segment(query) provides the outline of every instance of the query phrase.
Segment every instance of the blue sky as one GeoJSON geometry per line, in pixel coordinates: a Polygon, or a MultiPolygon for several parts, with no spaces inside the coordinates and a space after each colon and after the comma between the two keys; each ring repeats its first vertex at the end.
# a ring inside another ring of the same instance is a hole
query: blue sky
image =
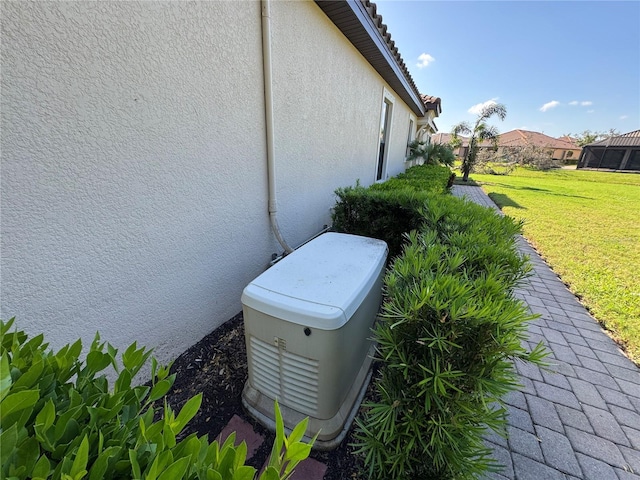
{"type": "Polygon", "coordinates": [[[472,107],[492,100],[507,105],[506,121],[490,120],[502,132],[518,128],[543,132],[555,137],[568,133],[579,133],[585,130],[604,131],[613,128],[623,133],[640,128],[640,2],[544,1],[531,2],[517,1],[502,2],[490,1],[418,1],[380,0],[375,3],[420,92],[441,97],[443,111],[437,123],[440,132],[449,132],[453,125],[464,120],[473,121],[472,107]]]}

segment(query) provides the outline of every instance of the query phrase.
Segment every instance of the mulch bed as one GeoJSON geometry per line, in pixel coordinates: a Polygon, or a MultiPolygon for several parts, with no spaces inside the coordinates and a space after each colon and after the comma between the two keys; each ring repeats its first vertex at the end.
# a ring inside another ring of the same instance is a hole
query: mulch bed
{"type": "MultiPolygon", "coordinates": [[[[179,410],[188,399],[199,393],[203,394],[202,404],[198,413],[187,426],[184,435],[195,433],[199,435],[208,434],[210,442],[214,440],[226,425],[234,414],[241,417],[253,425],[255,431],[264,437],[265,441],[255,454],[247,463],[259,470],[269,456],[275,436],[252,418],[244,409],[241,402],[241,394],[247,379],[247,367],[243,320],[241,312],[215,330],[185,352],[174,362],[170,372],[177,374],[175,382],[166,399],[174,410],[179,410]]],[[[312,451],[311,457],[326,464],[328,468],[323,480],[337,480],[361,478],[364,467],[360,458],[352,453],[354,449],[349,444],[354,443],[353,426],[338,449],[328,452],[312,451]]]]}

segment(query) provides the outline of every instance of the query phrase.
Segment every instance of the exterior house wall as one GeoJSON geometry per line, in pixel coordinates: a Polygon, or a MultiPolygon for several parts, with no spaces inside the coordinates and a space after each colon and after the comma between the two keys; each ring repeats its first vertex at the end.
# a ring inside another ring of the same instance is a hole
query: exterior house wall
{"type": "Polygon", "coordinates": [[[577,160],[580,155],[580,149],[555,149],[552,158],[558,160],[577,160]],[[569,156],[570,151],[571,155],[569,156]]]}
{"type": "Polygon", "coordinates": [[[2,319],[16,314],[18,325],[33,333],[45,332],[53,348],[82,336],[87,345],[97,330],[112,344],[122,347],[134,340],[155,347],[158,358],[171,359],[239,310],[239,291],[262,270],[274,246],[265,212],[266,178],[259,4],[224,2],[181,3],[4,2],[2,18],[2,319]]]}
{"type": "Polygon", "coordinates": [[[330,224],[330,209],[335,202],[335,188],[354,184],[358,180],[365,186],[374,183],[379,142],[380,120],[384,87],[395,97],[389,143],[387,174],[392,176],[403,171],[410,110],[314,2],[273,2],[271,6],[275,125],[275,154],[277,166],[279,223],[286,239],[292,246],[297,245],[322,228],[323,224],[330,224]]]}
{"type": "MultiPolygon", "coordinates": [[[[272,253],[281,251],[268,226],[260,4],[256,2],[170,2],[110,3],[6,2],[2,3],[2,284],[1,319],[17,315],[18,326],[33,334],[44,332],[54,349],[81,336],[87,346],[98,329],[103,339],[121,348],[135,340],[154,348],[160,361],[169,361],[240,310],[241,289],[266,267],[272,253]]],[[[275,124],[279,219],[285,239],[294,247],[329,223],[334,189],[360,181],[364,186],[374,182],[383,89],[392,90],[313,2],[273,2],[272,11],[275,124]]],[[[396,94],[387,173],[393,175],[403,170],[410,109],[396,94]]]]}

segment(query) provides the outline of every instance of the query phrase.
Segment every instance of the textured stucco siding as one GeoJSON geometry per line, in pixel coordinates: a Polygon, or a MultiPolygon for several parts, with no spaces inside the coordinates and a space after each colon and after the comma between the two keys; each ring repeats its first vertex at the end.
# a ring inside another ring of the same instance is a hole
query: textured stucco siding
{"type": "MultiPolygon", "coordinates": [[[[269,228],[267,210],[266,152],[259,2],[2,2],[2,75],[1,276],[0,292],[1,318],[17,315],[18,326],[33,334],[43,332],[55,349],[81,336],[87,346],[98,330],[103,339],[121,348],[134,341],[153,347],[159,360],[169,361],[240,310],[241,289],[266,268],[272,253],[281,251],[269,228]]],[[[383,89],[390,88],[313,2],[274,2],[272,8],[275,127],[279,220],[286,240],[294,247],[329,223],[335,188],[360,182],[366,186],[374,182],[383,89]]],[[[390,176],[402,171],[410,110],[395,96],[388,166],[390,176]]]]}
{"type": "Polygon", "coordinates": [[[389,177],[403,171],[410,110],[341,32],[313,2],[279,2],[272,2],[273,55],[276,155],[278,166],[278,198],[282,231],[291,243],[297,244],[326,224],[330,224],[330,209],[335,202],[334,189],[354,184],[358,180],[365,186],[375,181],[383,91],[385,87],[395,97],[387,171],[389,177]]]}
{"type": "Polygon", "coordinates": [[[240,2],[143,2],[2,2],[2,319],[16,314],[18,325],[33,334],[44,332],[54,348],[82,336],[87,345],[98,329],[105,340],[121,347],[133,341],[156,347],[156,356],[165,360],[175,357],[240,309],[239,294],[246,283],[263,270],[274,247],[266,215],[266,178],[259,4],[240,2]]]}

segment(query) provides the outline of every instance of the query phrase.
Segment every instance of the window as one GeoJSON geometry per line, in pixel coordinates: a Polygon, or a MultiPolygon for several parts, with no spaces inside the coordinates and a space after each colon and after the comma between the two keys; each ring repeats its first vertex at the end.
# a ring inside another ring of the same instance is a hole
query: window
{"type": "Polygon", "coordinates": [[[386,176],[386,171],[390,133],[391,127],[391,121],[394,97],[385,89],[384,89],[381,113],[379,141],[377,162],[376,169],[376,181],[384,180],[386,176]]]}
{"type": "Polygon", "coordinates": [[[406,156],[409,156],[411,152],[410,151],[409,145],[414,139],[414,133],[415,135],[414,128],[414,120],[410,116],[409,121],[409,128],[407,142],[406,156]]]}

